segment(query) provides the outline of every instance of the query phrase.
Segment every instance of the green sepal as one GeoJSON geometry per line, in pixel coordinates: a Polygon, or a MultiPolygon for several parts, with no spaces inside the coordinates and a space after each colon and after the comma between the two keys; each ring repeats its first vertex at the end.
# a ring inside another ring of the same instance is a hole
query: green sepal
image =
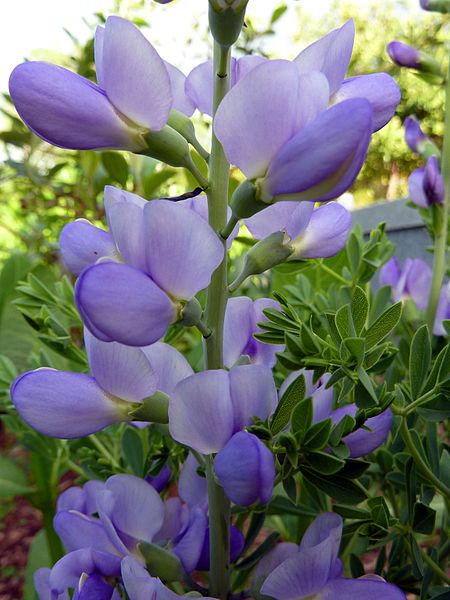
{"type": "Polygon", "coordinates": [[[138,405],[134,404],[129,412],[130,420],[135,420],[147,422],[151,422],[165,424],[169,423],[168,416],[168,410],[169,396],[163,392],[158,391],[151,396],[145,399],[138,405]]]}
{"type": "Polygon", "coordinates": [[[159,546],[148,542],[139,542],[138,547],[146,563],[147,568],[153,577],[158,577],[166,582],[179,581],[184,579],[184,570],[179,559],[174,554],[159,546]]]}

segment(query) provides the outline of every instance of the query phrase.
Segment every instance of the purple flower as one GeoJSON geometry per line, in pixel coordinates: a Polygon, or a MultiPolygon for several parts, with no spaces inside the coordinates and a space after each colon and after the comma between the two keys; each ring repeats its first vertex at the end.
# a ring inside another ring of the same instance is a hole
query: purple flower
{"type": "Polygon", "coordinates": [[[443,285],[440,295],[436,315],[433,331],[434,334],[442,336],[447,335],[447,333],[443,326],[443,320],[450,320],[450,282],[443,285]]]}
{"type": "MultiPolygon", "coordinates": [[[[339,423],[345,415],[355,416],[358,410],[356,404],[350,404],[333,409],[333,389],[326,387],[330,377],[328,374],[324,375],[314,385],[313,380],[313,371],[304,370],[291,373],[282,384],[279,391],[280,399],[292,382],[302,373],[305,377],[307,386],[306,395],[312,397],[313,405],[313,424],[331,417],[333,424],[339,423]]],[[[388,409],[382,413],[366,420],[364,426],[345,436],[342,440],[347,446],[350,452],[350,457],[357,458],[368,455],[384,443],[392,426],[393,416],[391,409],[388,409]]]]}
{"type": "Polygon", "coordinates": [[[424,168],[417,168],[408,176],[408,186],[409,198],[413,203],[422,208],[428,208],[429,204],[427,196],[424,190],[424,168]]]}
{"type": "Polygon", "coordinates": [[[275,476],[275,461],[272,452],[254,435],[244,431],[240,431],[232,436],[223,449],[219,451],[214,461],[214,470],[229,499],[236,504],[242,506],[249,506],[258,501],[265,505],[271,500],[275,476]]]}
{"type": "Polygon", "coordinates": [[[445,185],[440,170],[438,160],[436,156],[431,156],[428,160],[424,169],[423,184],[423,189],[426,197],[427,197],[429,204],[441,204],[444,202],[445,192],[445,185]]]}
{"type": "Polygon", "coordinates": [[[178,442],[186,445],[203,454],[209,454],[217,452],[223,448],[233,435],[251,423],[254,416],[265,419],[273,412],[277,401],[275,386],[270,369],[261,365],[245,365],[234,367],[228,372],[224,370],[211,370],[195,374],[181,381],[176,387],[169,401],[169,427],[172,437],[178,442]]]}
{"type": "Polygon", "coordinates": [[[116,341],[133,346],[147,346],[162,337],[170,324],[183,318],[186,303],[199,291],[208,285],[212,274],[223,258],[223,247],[215,232],[201,216],[186,206],[180,206],[167,200],[155,200],[148,202],[138,196],[108,186],[105,190],[105,208],[111,234],[92,226],[88,227],[85,221],[76,221],[64,228],[60,239],[63,258],[76,274],[82,270],[76,286],[76,303],[85,324],[96,337],[105,341],[116,341]],[[118,264],[118,257],[126,264],[118,264]]]}
{"type": "MultiPolygon", "coordinates": [[[[245,539],[241,531],[232,525],[230,527],[230,563],[233,563],[240,555],[243,549],[245,543],[245,539]]],[[[197,565],[197,570],[204,571],[210,571],[210,531],[208,527],[206,534],[202,551],[199,561],[197,565]]]]}
{"type": "Polygon", "coordinates": [[[370,578],[348,579],[342,577],[342,564],[338,557],[343,525],[341,517],[334,513],[323,513],[316,518],[305,533],[297,552],[282,562],[267,578],[261,588],[261,593],[279,600],[299,600],[304,599],[319,600],[359,600],[363,598],[370,600],[377,600],[382,597],[386,600],[405,600],[406,598],[402,591],[381,579],[370,578]]]}
{"type": "Polygon", "coordinates": [[[154,48],[131,22],[118,17],[108,17],[104,28],[98,26],[95,37],[95,58],[98,85],[75,73],[61,67],[42,62],[26,62],[15,68],[10,79],[10,94],[20,116],[35,134],[54,145],[72,149],[90,149],[115,148],[139,152],[147,147],[142,135],[150,131],[159,131],[166,125],[172,107],[191,115],[194,107],[184,92],[184,75],[177,69],[162,60],[154,48]]]}
{"type": "Polygon", "coordinates": [[[281,351],[284,346],[267,344],[258,341],[252,336],[262,330],[258,327],[258,323],[267,320],[263,313],[264,309],[269,308],[280,309],[279,303],[270,299],[263,298],[252,301],[249,297],[234,297],[228,301],[225,315],[224,330],[224,363],[229,369],[245,356],[253,364],[261,364],[272,368],[276,361],[275,353],[281,351]]]}
{"type": "Polygon", "coordinates": [[[409,147],[413,152],[420,153],[421,147],[426,142],[430,140],[423,132],[419,122],[415,117],[411,117],[411,116],[406,118],[404,122],[405,132],[405,138],[406,142],[409,147]]]}
{"type": "Polygon", "coordinates": [[[380,281],[381,285],[391,285],[393,298],[397,302],[405,298],[411,298],[414,302],[419,310],[426,310],[432,277],[432,273],[430,267],[423,261],[419,259],[407,259],[402,269],[397,258],[393,257],[380,269],[380,281]]]}
{"type": "Polygon", "coordinates": [[[134,348],[115,343],[106,343],[97,339],[85,330],[86,349],[92,375],[66,372],[45,368],[27,372],[16,379],[11,388],[12,401],[23,420],[36,430],[51,437],[76,438],[91,434],[114,423],[132,420],[131,411],[139,406],[143,400],[153,395],[157,390],[170,393],[180,379],[193,373],[185,359],[173,347],[160,343],[148,348],[134,348]]]}
{"type": "Polygon", "coordinates": [[[420,69],[420,52],[415,48],[407,44],[397,41],[392,41],[387,45],[387,50],[390,57],[397,65],[414,69],[420,69]]]}
{"type": "Polygon", "coordinates": [[[350,213],[340,204],[333,202],[326,204],[315,209],[312,202],[293,203],[289,202],[278,202],[245,220],[245,224],[256,239],[261,239],[276,231],[285,231],[290,239],[287,243],[294,250],[287,260],[296,260],[304,258],[326,258],[334,255],[344,247],[350,231],[352,222],[350,213]]]}

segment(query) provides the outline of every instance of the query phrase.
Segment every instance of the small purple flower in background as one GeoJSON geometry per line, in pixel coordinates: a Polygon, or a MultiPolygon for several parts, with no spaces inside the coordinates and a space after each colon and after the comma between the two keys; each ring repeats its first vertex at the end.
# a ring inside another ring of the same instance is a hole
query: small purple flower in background
{"type": "Polygon", "coordinates": [[[229,499],[236,504],[242,506],[249,506],[258,501],[266,505],[271,499],[275,477],[275,461],[272,452],[254,435],[244,431],[240,431],[232,436],[223,449],[219,451],[214,461],[214,470],[229,499]]]}
{"type": "Polygon", "coordinates": [[[413,171],[408,179],[409,195],[412,202],[423,208],[427,208],[433,204],[442,204],[445,196],[445,185],[440,170],[438,160],[436,156],[430,156],[427,162],[425,168],[418,168],[413,171]]]}
{"type": "Polygon", "coordinates": [[[85,330],[86,349],[92,375],[59,371],[54,369],[43,368],[28,372],[17,378],[11,387],[11,398],[17,410],[25,422],[45,435],[62,438],[76,438],[91,434],[114,423],[132,420],[131,411],[157,391],[170,392],[181,379],[192,374],[192,370],[185,359],[174,348],[162,343],[146,348],[134,348],[115,343],[106,343],[97,339],[85,330]]]}
{"type": "Polygon", "coordinates": [[[26,62],[15,68],[10,79],[10,94],[20,116],[31,130],[41,138],[56,146],[73,149],[90,149],[115,148],[139,152],[147,147],[142,135],[149,131],[159,131],[166,125],[172,108],[191,115],[194,107],[184,92],[184,75],[175,67],[164,62],[150,43],[131,22],[119,17],[108,17],[104,28],[98,26],[95,37],[95,58],[98,85],[64,68],[43,62],[26,62]]]}
{"type": "Polygon", "coordinates": [[[405,133],[405,138],[406,142],[409,147],[413,152],[420,153],[421,147],[425,143],[429,141],[429,139],[424,133],[421,128],[419,121],[414,117],[409,116],[405,119],[404,123],[405,133]]]}
{"type": "Polygon", "coordinates": [[[105,341],[116,341],[133,346],[144,346],[154,343],[163,336],[170,324],[182,319],[185,305],[199,291],[208,285],[212,274],[223,258],[223,247],[216,234],[206,221],[192,209],[167,200],[155,200],[148,202],[136,195],[108,186],[105,190],[105,209],[111,234],[90,225],[84,221],[75,221],[64,228],[60,239],[62,254],[67,265],[80,275],[76,287],[76,303],[85,324],[96,337],[105,341]],[[118,257],[126,264],[117,263],[118,257]]]}
{"type": "Polygon", "coordinates": [[[397,65],[414,69],[420,69],[421,55],[420,51],[413,47],[405,43],[397,41],[392,41],[387,45],[387,50],[390,57],[397,65]]]}
{"type": "MultiPolygon", "coordinates": [[[[313,380],[313,371],[301,370],[290,374],[280,388],[279,393],[280,399],[291,383],[301,374],[305,375],[306,385],[306,396],[311,396],[313,403],[313,424],[331,417],[333,425],[339,423],[345,415],[355,416],[358,410],[356,404],[350,404],[333,409],[333,399],[334,393],[332,387],[326,388],[330,374],[324,374],[314,385],[313,380]]],[[[349,450],[351,458],[358,458],[368,455],[384,443],[390,431],[393,421],[393,412],[389,409],[365,421],[364,426],[342,438],[349,450]]]]}
{"type": "Polygon", "coordinates": [[[224,364],[227,368],[231,368],[243,358],[247,358],[253,364],[261,364],[272,368],[276,362],[275,353],[283,350],[284,346],[267,344],[260,342],[254,338],[253,334],[260,332],[259,323],[267,320],[263,313],[264,309],[269,308],[280,309],[279,303],[273,300],[264,298],[253,300],[245,296],[229,298],[226,309],[224,325],[224,364]]]}
{"type": "Polygon", "coordinates": [[[443,320],[450,320],[450,281],[443,285],[439,299],[438,308],[437,306],[436,317],[433,332],[436,335],[445,336],[443,335],[448,335],[443,325],[443,320]]]}
{"type": "Polygon", "coordinates": [[[291,555],[274,569],[264,582],[261,588],[261,594],[280,600],[360,600],[364,598],[368,600],[378,600],[382,597],[386,600],[406,600],[405,595],[396,587],[379,578],[370,576],[357,579],[347,579],[342,577],[342,564],[338,556],[342,533],[343,522],[341,517],[334,513],[323,513],[316,518],[304,534],[300,545],[294,554],[292,546],[288,548],[287,554],[291,555]]]}
{"type": "Polygon", "coordinates": [[[402,269],[397,258],[393,257],[380,269],[380,285],[390,285],[392,288],[393,299],[397,302],[405,298],[411,298],[414,302],[419,310],[426,310],[432,277],[432,273],[430,267],[423,261],[419,259],[407,259],[402,269]]]}
{"type": "Polygon", "coordinates": [[[342,206],[334,201],[314,209],[314,204],[310,202],[295,203],[289,202],[278,202],[245,220],[245,224],[255,239],[262,239],[277,231],[285,231],[289,237],[289,241],[285,242],[294,250],[287,260],[297,260],[305,258],[325,258],[335,255],[344,247],[349,235],[352,223],[351,214],[342,206]]]}
{"type": "Polygon", "coordinates": [[[232,368],[229,372],[222,370],[212,370],[194,374],[180,382],[169,399],[169,427],[172,437],[177,441],[190,447],[203,454],[211,454],[219,451],[224,447],[234,434],[250,425],[254,416],[265,419],[274,411],[277,402],[276,389],[270,369],[261,365],[245,365],[232,368]]]}

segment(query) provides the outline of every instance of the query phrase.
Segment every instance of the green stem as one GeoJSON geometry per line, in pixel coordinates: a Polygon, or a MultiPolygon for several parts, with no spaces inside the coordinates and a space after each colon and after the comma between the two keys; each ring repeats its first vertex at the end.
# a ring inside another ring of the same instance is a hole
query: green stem
{"type": "Polygon", "coordinates": [[[409,432],[407,421],[406,417],[402,417],[402,421],[400,427],[400,432],[404,442],[411,454],[418,470],[443,494],[444,498],[448,500],[450,497],[450,490],[431,470],[424,461],[413,440],[409,432]]]}
{"type": "Polygon", "coordinates": [[[433,328],[446,269],[447,238],[450,195],[450,61],[449,64],[446,87],[445,128],[441,169],[445,187],[445,195],[443,204],[439,205],[433,206],[433,224],[435,237],[434,242],[434,251],[433,274],[432,283],[429,296],[427,310],[427,322],[431,332],[433,328]]]}
{"type": "MultiPolygon", "coordinates": [[[[221,487],[215,480],[211,457],[207,457],[206,470],[208,486],[208,495],[210,538],[210,595],[224,600],[228,599],[230,588],[229,559],[230,503],[221,487]]],[[[206,369],[223,369],[223,327],[228,296],[227,283],[227,254],[226,241],[221,238],[223,244],[224,259],[213,275],[207,293],[205,316],[205,324],[211,333],[205,340],[206,356],[206,369]]],[[[220,231],[226,226],[227,220],[229,173],[229,165],[221,144],[213,133],[209,166],[210,178],[207,192],[208,200],[208,216],[210,224],[220,237],[220,231]]],[[[214,89],[213,116],[221,101],[230,88],[230,73],[231,51],[214,43],[214,89]]]]}
{"type": "Polygon", "coordinates": [[[423,559],[439,579],[445,582],[450,585],[450,577],[441,569],[439,565],[437,565],[427,553],[421,550],[422,557],[423,559]]]}
{"type": "Polygon", "coordinates": [[[108,450],[95,434],[90,437],[90,440],[100,453],[106,461],[108,461],[111,466],[121,472],[121,468],[113,456],[111,451],[108,450]]]}
{"type": "Polygon", "coordinates": [[[348,286],[351,285],[347,280],[327,266],[321,261],[319,264],[320,268],[328,274],[344,285],[348,286]]]}

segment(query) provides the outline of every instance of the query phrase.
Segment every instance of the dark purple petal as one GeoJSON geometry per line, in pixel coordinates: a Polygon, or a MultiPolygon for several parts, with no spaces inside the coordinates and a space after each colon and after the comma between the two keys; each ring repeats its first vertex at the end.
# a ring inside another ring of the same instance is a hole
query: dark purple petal
{"type": "Polygon", "coordinates": [[[90,222],[84,219],[80,219],[64,226],[59,237],[59,244],[62,257],[65,264],[72,273],[77,276],[88,266],[95,263],[99,258],[106,257],[116,261],[119,257],[114,241],[110,233],[92,225],[90,222]]]}
{"type": "MultiPolygon", "coordinates": [[[[230,528],[230,563],[232,563],[238,558],[241,553],[245,543],[245,539],[241,531],[232,525],[230,528]]],[[[208,527],[206,533],[202,550],[196,569],[202,571],[210,571],[210,531],[208,527]]]]}
{"type": "Polygon", "coordinates": [[[85,324],[94,336],[105,341],[115,341],[132,346],[144,346],[155,342],[164,335],[169,325],[176,320],[176,309],[169,297],[145,273],[127,265],[105,262],[88,267],[81,275],[75,288],[76,304],[85,324]]]}
{"type": "Polygon", "coordinates": [[[415,69],[419,69],[420,65],[420,54],[417,49],[407,44],[397,41],[391,41],[387,47],[387,51],[390,57],[397,65],[415,69]]]}
{"type": "Polygon", "coordinates": [[[417,119],[412,116],[410,116],[405,119],[404,123],[405,133],[405,138],[406,142],[411,150],[417,153],[419,152],[419,146],[424,142],[428,140],[427,136],[423,132],[417,119]]]}
{"type": "Polygon", "coordinates": [[[144,210],[146,254],[147,271],[158,285],[168,293],[177,298],[190,299],[199,291],[207,287],[211,279],[212,274],[221,262],[224,254],[223,246],[217,235],[207,222],[192,210],[167,200],[155,200],[147,204],[144,210]]]}
{"type": "Polygon", "coordinates": [[[293,60],[303,74],[312,71],[321,71],[327,78],[329,82],[331,94],[335,93],[339,88],[345,76],[350,60],[353,47],[355,32],[354,23],[352,19],[345,23],[342,27],[332,31],[325,36],[310,45],[293,60]]]}
{"type": "MultiPolygon", "coordinates": [[[[349,450],[351,458],[359,458],[368,455],[384,443],[390,431],[393,421],[393,415],[391,409],[388,409],[381,414],[366,420],[363,427],[346,436],[343,439],[349,450]]],[[[354,416],[357,411],[356,405],[352,404],[336,409],[331,415],[333,423],[337,423],[347,414],[354,416]]]]}
{"type": "Polygon", "coordinates": [[[423,189],[427,199],[430,204],[441,204],[444,202],[445,194],[445,185],[441,174],[437,157],[433,155],[428,160],[425,167],[423,179],[423,189]]]}
{"type": "Polygon", "coordinates": [[[229,499],[236,504],[242,506],[249,506],[258,501],[264,504],[269,503],[272,493],[275,475],[275,463],[273,454],[257,437],[249,433],[242,431],[235,434],[225,446],[217,455],[214,461],[214,468],[220,483],[229,499]]]}
{"type": "Polygon", "coordinates": [[[166,124],[173,101],[170,78],[166,68],[164,62],[153,47],[134,24],[117,16],[107,18],[103,39],[101,74],[102,83],[109,99],[115,107],[129,119],[143,127],[154,131],[159,130],[166,124]]]}
{"type": "Polygon", "coordinates": [[[188,446],[204,454],[210,454],[220,450],[232,436],[234,427],[234,416],[230,393],[229,376],[227,372],[222,370],[211,370],[195,374],[179,382],[169,400],[169,429],[172,437],[177,441],[188,446]]]}
{"type": "Polygon", "coordinates": [[[321,206],[313,211],[309,222],[304,231],[290,243],[295,250],[289,259],[314,258],[325,258],[336,255],[345,246],[352,226],[352,218],[350,213],[341,205],[335,202],[321,206]]]}
{"type": "Polygon", "coordinates": [[[386,125],[394,115],[401,98],[401,93],[398,85],[392,77],[385,73],[373,73],[371,74],[353,77],[345,80],[332,99],[333,103],[337,103],[352,98],[366,98],[371,104],[373,111],[373,131],[377,131],[386,125]]]}
{"type": "Polygon", "coordinates": [[[127,346],[114,342],[102,342],[95,337],[85,328],[85,345],[91,371],[97,382],[105,391],[114,396],[130,402],[139,402],[154,394],[157,388],[157,376],[144,352],[139,348],[127,346]]]}
{"type": "Polygon", "coordinates": [[[153,476],[147,475],[145,478],[146,481],[151,484],[154,489],[158,492],[160,492],[165,489],[170,480],[172,476],[172,473],[168,465],[166,464],[157,475],[153,476]]]}
{"type": "Polygon", "coordinates": [[[117,529],[121,532],[135,539],[150,542],[161,527],[164,519],[164,505],[157,492],[148,482],[132,475],[121,474],[110,477],[106,482],[106,489],[112,493],[114,498],[114,506],[111,519],[117,529]]]}
{"type": "Polygon", "coordinates": [[[397,587],[386,582],[360,578],[358,579],[348,579],[338,578],[329,582],[321,592],[321,599],[326,600],[360,600],[364,597],[364,600],[378,600],[382,598],[384,600],[406,600],[405,594],[397,587]]]}
{"type": "Polygon", "coordinates": [[[115,148],[134,151],[142,150],[145,146],[138,131],[130,127],[118,114],[101,89],[84,77],[61,67],[42,62],[29,61],[15,68],[10,77],[9,88],[11,97],[21,118],[34,133],[51,144],[65,148],[81,150],[88,149],[115,148]]]}
{"type": "Polygon", "coordinates": [[[424,182],[424,168],[416,168],[410,175],[408,179],[408,186],[409,196],[410,200],[420,207],[424,208],[428,208],[429,205],[427,196],[425,193],[423,184],[424,182]]]}
{"type": "Polygon", "coordinates": [[[351,99],[337,104],[318,116],[314,121],[301,130],[278,152],[271,164],[264,182],[263,195],[270,198],[323,201],[334,199],[348,189],[358,174],[363,164],[372,133],[372,108],[366,99],[351,99]]]}
{"type": "Polygon", "coordinates": [[[141,348],[142,351],[148,359],[157,379],[157,389],[170,395],[179,381],[193,374],[193,369],[183,355],[173,347],[162,342],[157,342],[151,345],[141,348]]]}
{"type": "Polygon", "coordinates": [[[197,566],[202,550],[207,530],[208,520],[205,511],[199,508],[194,508],[191,513],[190,519],[185,529],[178,538],[173,548],[173,552],[179,559],[186,573],[191,573],[197,566]]]}
{"type": "Polygon", "coordinates": [[[67,439],[82,437],[100,430],[114,423],[128,420],[127,412],[124,403],[116,402],[100,388],[93,377],[79,373],[62,372],[52,369],[43,368],[25,373],[15,380],[11,389],[12,401],[23,420],[34,429],[48,436],[67,439]]]}
{"type": "Polygon", "coordinates": [[[93,573],[95,574],[90,575],[83,584],[78,594],[77,600],[110,600],[114,591],[114,587],[107,583],[105,581],[100,575],[93,573]]]}

